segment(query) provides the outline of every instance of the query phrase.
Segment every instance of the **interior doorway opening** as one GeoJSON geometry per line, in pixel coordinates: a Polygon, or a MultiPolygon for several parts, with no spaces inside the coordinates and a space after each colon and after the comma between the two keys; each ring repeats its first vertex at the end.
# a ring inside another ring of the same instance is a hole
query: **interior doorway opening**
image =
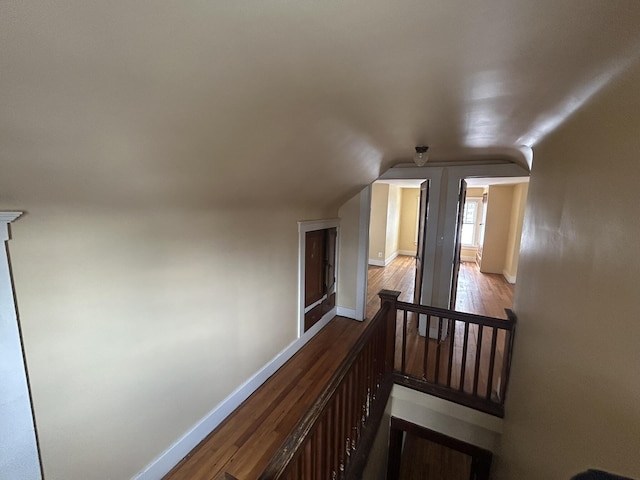
{"type": "Polygon", "coordinates": [[[451,308],[460,311],[501,318],[505,316],[504,308],[513,308],[514,286],[516,282],[523,222],[528,188],[528,177],[505,178],[472,178],[464,180],[461,185],[458,221],[456,240],[456,261],[452,278],[452,299],[451,308]]]}
{"type": "MultiPolygon", "coordinates": [[[[461,189],[455,264],[453,268],[450,309],[496,317],[505,317],[504,308],[512,308],[514,288],[516,280],[525,203],[528,186],[528,177],[503,177],[499,178],[469,178],[464,181],[461,189]]],[[[426,238],[428,207],[428,191],[425,187],[425,179],[376,181],[372,186],[369,243],[368,281],[366,313],[370,318],[379,308],[378,292],[382,289],[402,291],[401,301],[419,303],[422,276],[415,273],[421,270],[420,252],[426,238]]]]}
{"type": "Polygon", "coordinates": [[[378,292],[382,289],[397,290],[401,292],[400,301],[414,302],[414,292],[416,292],[416,278],[421,279],[415,274],[420,265],[417,260],[419,248],[421,227],[420,204],[426,202],[421,185],[425,183],[425,179],[412,179],[410,180],[390,180],[374,182],[371,187],[371,202],[369,232],[369,248],[367,280],[367,300],[366,311],[367,317],[371,318],[379,308],[378,292]]]}

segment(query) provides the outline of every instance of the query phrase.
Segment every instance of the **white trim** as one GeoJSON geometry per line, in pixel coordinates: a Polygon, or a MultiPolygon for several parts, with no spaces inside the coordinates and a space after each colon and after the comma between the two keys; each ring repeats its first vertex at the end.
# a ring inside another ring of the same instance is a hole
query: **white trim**
{"type": "Polygon", "coordinates": [[[384,260],[384,266],[388,266],[398,255],[398,251],[396,251],[384,260]]]}
{"type": "Polygon", "coordinates": [[[0,296],[3,300],[0,304],[0,338],[2,338],[2,347],[0,351],[0,362],[2,366],[2,380],[0,387],[0,425],[6,426],[0,439],[0,458],[7,459],[3,464],[2,478],[16,478],[41,479],[42,475],[29,386],[21,336],[19,326],[11,272],[8,256],[8,242],[10,238],[8,224],[21,216],[22,212],[11,212],[0,212],[0,240],[2,247],[0,254],[0,296]]]}
{"type": "MultiPolygon", "coordinates": [[[[21,216],[24,212],[11,211],[13,212],[0,212],[0,241],[7,241],[10,239],[9,236],[8,224],[12,222],[21,216]]],[[[14,298],[12,296],[6,298],[14,298]]]]}
{"type": "Polygon", "coordinates": [[[391,415],[418,425],[444,434],[457,439],[494,452],[498,450],[503,428],[503,419],[451,402],[398,385],[394,385],[391,394],[391,415]]]}
{"type": "Polygon", "coordinates": [[[476,259],[476,256],[474,255],[470,256],[462,255],[461,254],[460,259],[463,262],[470,262],[475,263],[476,259]]]}
{"type": "Polygon", "coordinates": [[[18,211],[9,211],[5,212],[0,212],[0,223],[10,223],[12,222],[21,216],[24,212],[18,211]]]}
{"type": "Polygon", "coordinates": [[[319,305],[325,300],[329,297],[328,296],[326,293],[324,296],[317,301],[310,305],[304,308],[304,312],[305,314],[312,310],[314,308],[319,305]]]}
{"type": "Polygon", "coordinates": [[[352,309],[344,307],[338,306],[337,309],[337,313],[335,313],[339,316],[350,318],[358,321],[357,316],[356,309],[352,309]]]}
{"type": "Polygon", "coordinates": [[[364,320],[366,315],[368,272],[369,229],[371,205],[371,184],[360,192],[360,202],[359,225],[356,282],[356,307],[355,320],[364,320]]]}
{"type": "MultiPolygon", "coordinates": [[[[404,255],[406,254],[399,252],[401,251],[396,251],[388,258],[384,260],[378,260],[371,258],[369,260],[369,265],[374,265],[377,267],[387,267],[395,260],[398,255],[404,255]]],[[[409,256],[414,257],[416,256],[415,253],[413,254],[408,254],[409,256]]]]}
{"type": "Polygon", "coordinates": [[[417,253],[417,250],[398,250],[397,254],[400,255],[406,256],[410,256],[415,257],[417,253]]]}
{"type": "Polygon", "coordinates": [[[340,232],[339,226],[340,220],[338,217],[333,219],[327,219],[304,221],[298,221],[299,242],[298,251],[298,338],[302,337],[304,330],[304,318],[305,308],[304,304],[305,288],[304,282],[305,276],[305,234],[310,231],[321,230],[335,227],[337,229],[336,242],[336,269],[335,267],[336,282],[337,284],[337,276],[338,268],[340,232]]]}
{"type": "Polygon", "coordinates": [[[511,284],[515,284],[516,282],[516,277],[514,274],[513,276],[509,274],[505,271],[503,271],[503,275],[507,282],[511,284]]]}
{"type": "Polygon", "coordinates": [[[134,480],[156,480],[162,478],[192,450],[247,398],[253,393],[288,360],[296,353],[323,327],[336,315],[336,307],[327,313],[311,328],[282,351],[272,360],[241,385],[160,455],[131,479],[134,480]]]}
{"type": "Polygon", "coordinates": [[[528,176],[530,172],[518,164],[501,161],[485,161],[481,163],[457,162],[448,164],[440,163],[429,164],[424,167],[407,168],[409,164],[403,167],[396,166],[383,173],[379,178],[384,180],[401,179],[430,179],[429,204],[429,223],[431,228],[427,227],[425,242],[425,252],[423,260],[423,278],[420,296],[422,303],[440,307],[448,308],[449,304],[452,278],[451,266],[455,259],[455,245],[457,209],[461,181],[466,178],[528,176]]]}
{"type": "Polygon", "coordinates": [[[306,221],[298,221],[298,231],[302,233],[307,233],[305,232],[331,228],[339,226],[340,220],[339,218],[335,218],[331,219],[310,220],[306,221]]]}

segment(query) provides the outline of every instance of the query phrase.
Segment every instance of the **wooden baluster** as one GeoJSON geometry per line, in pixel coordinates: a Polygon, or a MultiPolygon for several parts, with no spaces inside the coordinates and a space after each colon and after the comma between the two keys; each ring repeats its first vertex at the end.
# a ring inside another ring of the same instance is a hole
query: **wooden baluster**
{"type": "Polygon", "coordinates": [[[385,366],[384,371],[392,372],[394,364],[395,356],[396,326],[397,310],[396,304],[401,291],[382,290],[378,293],[381,300],[381,308],[388,304],[387,320],[386,323],[386,347],[385,366]]]}
{"type": "Polygon", "coordinates": [[[503,359],[503,363],[501,373],[501,380],[499,394],[499,399],[500,403],[504,404],[506,389],[508,382],[509,372],[510,368],[511,358],[513,332],[506,329],[505,333],[505,337],[503,359]]]}
{"type": "Polygon", "coordinates": [[[447,377],[447,381],[446,383],[449,388],[451,388],[451,383],[453,360],[455,348],[455,328],[457,323],[455,319],[450,319],[451,325],[451,330],[449,338],[449,353],[448,360],[447,377]]]}
{"type": "Polygon", "coordinates": [[[346,415],[346,440],[345,438],[347,461],[348,461],[351,454],[351,448],[353,437],[353,428],[352,405],[354,397],[353,394],[353,378],[350,372],[346,379],[346,393],[347,391],[345,407],[346,415]]]}
{"type": "Polygon", "coordinates": [[[460,391],[464,391],[464,382],[465,378],[466,364],[468,344],[469,322],[465,321],[464,338],[462,356],[461,371],[459,389],[460,391]]]}
{"type": "Polygon", "coordinates": [[[495,364],[496,353],[497,341],[497,331],[496,327],[492,327],[491,351],[490,354],[490,362],[487,382],[487,386],[485,398],[488,400],[491,400],[491,393],[493,385],[494,370],[495,364]]]}
{"type": "Polygon", "coordinates": [[[316,480],[315,459],[316,461],[315,454],[315,439],[313,435],[306,441],[306,449],[308,452],[308,480],[316,480]]]}
{"type": "MultiPolygon", "coordinates": [[[[426,315],[426,333],[424,337],[424,350],[423,365],[424,377],[423,377],[425,381],[429,381],[428,372],[428,368],[429,364],[428,360],[429,350],[429,343],[430,331],[431,315],[426,315]]],[[[419,319],[419,314],[418,317],[419,319]]]]}
{"type": "Polygon", "coordinates": [[[474,378],[473,390],[472,391],[474,395],[478,395],[478,384],[480,373],[480,363],[482,346],[483,334],[483,326],[478,325],[478,333],[476,347],[476,352],[474,378]]]}
{"type": "Polygon", "coordinates": [[[407,341],[406,343],[407,335],[407,318],[408,312],[405,310],[403,310],[403,314],[402,347],[401,373],[406,373],[406,353],[407,341]]]}
{"type": "Polygon", "coordinates": [[[326,410],[319,423],[316,435],[316,474],[317,478],[321,480],[326,478],[327,476],[325,468],[326,468],[326,458],[324,446],[325,444],[324,442],[327,434],[326,429],[326,410]]]}
{"type": "Polygon", "coordinates": [[[443,318],[438,316],[438,325],[436,353],[435,370],[435,383],[439,385],[440,368],[441,346],[442,330],[443,318]]]}
{"type": "Polygon", "coordinates": [[[362,359],[360,354],[354,364],[352,380],[352,398],[349,405],[350,409],[352,421],[351,433],[352,437],[352,443],[356,445],[358,441],[359,427],[358,405],[359,401],[359,385],[358,381],[360,360],[362,359]]]}
{"type": "Polygon", "coordinates": [[[329,451],[329,455],[331,456],[331,460],[329,469],[331,470],[330,474],[337,473],[338,471],[339,460],[338,459],[338,417],[336,413],[336,405],[334,401],[331,407],[331,415],[329,418],[329,423],[331,430],[331,445],[329,451]]]}

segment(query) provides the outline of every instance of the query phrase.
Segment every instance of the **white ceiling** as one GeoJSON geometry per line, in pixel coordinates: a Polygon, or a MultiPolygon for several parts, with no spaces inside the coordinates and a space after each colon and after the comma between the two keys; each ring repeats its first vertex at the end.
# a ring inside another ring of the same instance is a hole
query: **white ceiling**
{"type": "Polygon", "coordinates": [[[400,2],[375,0],[340,2],[296,1],[178,2],[166,0],[128,1],[42,1],[6,0],[0,3],[0,205],[22,208],[43,203],[143,206],[147,204],[204,207],[221,203],[300,203],[334,205],[370,182],[394,163],[409,160],[416,144],[428,143],[433,161],[510,157],[522,163],[521,145],[534,146],[615,77],[639,61],[640,49],[640,2],[633,0],[489,0],[400,2]]]}

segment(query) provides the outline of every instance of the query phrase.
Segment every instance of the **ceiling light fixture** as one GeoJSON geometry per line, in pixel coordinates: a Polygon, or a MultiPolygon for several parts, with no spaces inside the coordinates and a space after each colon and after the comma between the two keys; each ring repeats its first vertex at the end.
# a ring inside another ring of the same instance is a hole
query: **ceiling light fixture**
{"type": "Polygon", "coordinates": [[[425,165],[428,160],[428,151],[429,147],[427,146],[416,146],[415,148],[416,152],[414,156],[414,161],[417,166],[421,167],[425,165]]]}

